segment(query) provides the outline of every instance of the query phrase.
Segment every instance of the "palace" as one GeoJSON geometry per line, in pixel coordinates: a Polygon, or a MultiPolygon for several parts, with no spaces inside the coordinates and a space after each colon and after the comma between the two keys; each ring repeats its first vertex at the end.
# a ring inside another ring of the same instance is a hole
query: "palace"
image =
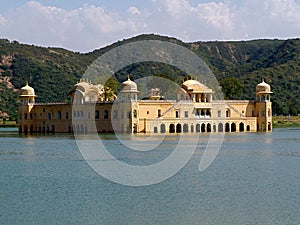
{"type": "Polygon", "coordinates": [[[35,103],[36,96],[34,89],[27,84],[21,90],[20,95],[19,118],[19,133],[70,133],[74,132],[87,133],[93,132],[104,133],[112,132],[129,133],[197,133],[222,132],[245,132],[268,131],[272,131],[272,104],[270,100],[271,89],[269,85],[263,81],[256,86],[256,100],[251,101],[247,100],[216,100],[214,91],[205,85],[196,80],[187,80],[181,84],[177,91],[177,99],[167,100],[160,96],[160,90],[156,88],[151,89],[148,98],[138,99],[139,92],[136,83],[129,79],[122,83],[122,88],[118,97],[113,94],[108,95],[106,90],[103,85],[94,85],[86,81],[81,81],[75,85],[69,93],[71,97],[72,101],[68,103],[35,103]]]}

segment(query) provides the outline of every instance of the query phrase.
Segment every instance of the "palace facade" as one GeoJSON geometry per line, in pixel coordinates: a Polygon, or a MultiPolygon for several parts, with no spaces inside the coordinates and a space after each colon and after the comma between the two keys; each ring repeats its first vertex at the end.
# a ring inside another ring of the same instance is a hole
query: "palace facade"
{"type": "Polygon", "coordinates": [[[270,86],[263,81],[256,86],[256,100],[251,101],[247,100],[215,100],[215,92],[205,85],[196,80],[191,79],[183,82],[178,90],[176,99],[170,100],[166,100],[160,96],[160,90],[156,88],[150,90],[149,98],[143,99],[138,99],[139,90],[136,83],[129,79],[122,83],[122,88],[118,97],[111,93],[109,94],[103,85],[94,85],[86,81],[81,81],[75,85],[69,93],[71,97],[72,101],[68,103],[35,103],[36,96],[34,89],[27,84],[21,90],[20,95],[19,118],[19,133],[70,133],[74,132],[87,133],[93,132],[104,133],[112,132],[129,133],[197,133],[222,132],[245,132],[272,131],[272,104],[270,100],[271,90],[270,86]]]}

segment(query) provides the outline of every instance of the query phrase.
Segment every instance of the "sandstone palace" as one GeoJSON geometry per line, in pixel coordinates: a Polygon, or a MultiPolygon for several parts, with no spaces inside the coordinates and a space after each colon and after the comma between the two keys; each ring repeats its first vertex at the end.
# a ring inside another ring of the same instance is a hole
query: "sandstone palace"
{"type": "Polygon", "coordinates": [[[35,103],[36,96],[34,89],[27,84],[21,90],[20,95],[19,118],[19,133],[70,133],[75,132],[88,133],[92,132],[105,133],[111,132],[130,133],[188,133],[229,132],[247,132],[268,131],[272,131],[272,113],[270,95],[272,93],[269,85],[263,81],[256,86],[256,100],[251,101],[247,100],[216,100],[214,91],[199,81],[191,79],[183,82],[177,91],[177,97],[171,100],[167,100],[160,96],[160,90],[156,88],[149,90],[149,98],[139,99],[139,91],[136,83],[129,78],[122,83],[122,88],[118,97],[112,95],[108,99],[104,86],[100,84],[96,85],[83,80],[76,84],[70,92],[71,100],[69,103],[35,103]]]}

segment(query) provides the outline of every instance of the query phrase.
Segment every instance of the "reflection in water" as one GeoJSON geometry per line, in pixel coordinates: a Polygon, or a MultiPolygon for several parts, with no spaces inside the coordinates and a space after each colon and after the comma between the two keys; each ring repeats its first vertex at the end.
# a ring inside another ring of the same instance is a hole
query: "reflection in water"
{"type": "MultiPolygon", "coordinates": [[[[271,133],[226,134],[221,150],[212,164],[202,173],[197,169],[209,136],[201,136],[199,145],[190,161],[179,173],[162,183],[146,187],[128,187],[115,184],[103,178],[94,172],[82,158],[72,135],[67,134],[20,136],[15,130],[7,129],[0,129],[0,206],[1,224],[157,224],[298,224],[300,220],[299,206],[300,202],[300,161],[300,129],[278,129],[271,133]]],[[[113,134],[99,135],[111,153],[128,163],[139,165],[146,165],[160,160],[169,155],[176,145],[179,138],[175,135],[166,137],[165,141],[156,150],[143,152],[131,151],[119,142],[113,134]]],[[[192,136],[187,136],[185,145],[189,145],[192,136]]],[[[122,140],[127,141],[131,140],[129,136],[123,136],[122,140]]],[[[85,140],[93,140],[93,137],[84,136],[85,140]]],[[[141,140],[134,144],[144,144],[141,140]]]]}

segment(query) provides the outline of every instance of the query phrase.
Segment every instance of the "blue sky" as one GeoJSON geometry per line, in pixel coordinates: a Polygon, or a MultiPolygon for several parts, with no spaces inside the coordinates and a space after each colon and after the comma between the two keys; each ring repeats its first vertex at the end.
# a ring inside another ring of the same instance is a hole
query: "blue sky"
{"type": "Polygon", "coordinates": [[[243,40],[267,38],[278,38],[282,39],[300,37],[300,0],[221,0],[217,1],[211,0],[138,0],[128,1],[112,0],[108,1],[100,0],[22,0],[0,0],[0,37],[36,45],[61,47],[76,51],[85,52],[110,44],[116,41],[144,33],[153,33],[175,37],[187,42],[201,40],[243,40]]]}

